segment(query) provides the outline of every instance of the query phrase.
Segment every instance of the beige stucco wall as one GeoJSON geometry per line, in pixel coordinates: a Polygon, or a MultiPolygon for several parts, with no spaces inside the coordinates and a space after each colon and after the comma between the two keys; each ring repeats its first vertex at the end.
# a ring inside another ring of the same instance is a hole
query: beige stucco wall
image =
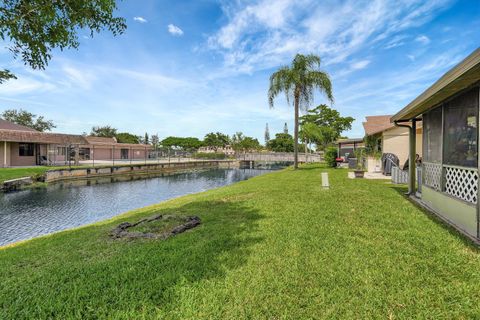
{"type": "MultiPolygon", "coordinates": [[[[101,160],[111,160],[113,151],[112,147],[94,146],[96,148],[90,147],[90,159],[101,160]]],[[[145,149],[133,149],[135,148],[130,149],[129,147],[123,148],[119,147],[115,147],[114,156],[116,160],[121,159],[121,149],[125,149],[129,150],[128,159],[145,159],[145,149]]]]}
{"type": "Polygon", "coordinates": [[[12,141],[10,151],[11,149],[10,165],[13,166],[35,166],[36,164],[36,160],[35,151],[33,156],[19,156],[19,143],[13,142],[12,141]]]}
{"type": "Polygon", "coordinates": [[[95,146],[97,147],[93,148],[90,148],[90,159],[101,160],[111,160],[112,158],[112,148],[107,148],[109,147],[104,148],[95,146]]]}
{"type": "Polygon", "coordinates": [[[476,208],[474,204],[470,204],[440,192],[438,192],[424,185],[422,188],[422,201],[431,209],[440,215],[461,230],[474,237],[477,237],[476,212],[476,208]]]}
{"type": "MultiPolygon", "coordinates": [[[[400,166],[402,166],[408,158],[409,152],[409,128],[395,127],[394,128],[384,131],[382,137],[382,153],[392,153],[396,155],[399,159],[400,166]]],[[[422,128],[417,129],[416,142],[416,153],[422,156],[422,128]]]]}

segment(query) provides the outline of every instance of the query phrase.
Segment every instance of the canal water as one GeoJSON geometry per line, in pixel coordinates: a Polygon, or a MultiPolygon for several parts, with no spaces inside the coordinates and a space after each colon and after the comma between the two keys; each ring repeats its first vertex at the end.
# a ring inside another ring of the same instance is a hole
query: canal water
{"type": "Polygon", "coordinates": [[[19,241],[107,219],[127,211],[157,203],[169,199],[187,194],[199,192],[227,185],[272,171],[271,170],[247,169],[215,169],[211,170],[147,177],[113,177],[52,184],[45,188],[0,194],[0,246],[19,241]]]}

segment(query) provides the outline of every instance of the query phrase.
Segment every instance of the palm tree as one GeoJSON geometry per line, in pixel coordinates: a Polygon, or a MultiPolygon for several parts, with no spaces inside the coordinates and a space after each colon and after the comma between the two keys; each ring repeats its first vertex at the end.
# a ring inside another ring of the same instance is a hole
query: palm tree
{"type": "Polygon", "coordinates": [[[299,120],[299,108],[306,110],[314,98],[314,91],[317,89],[326,96],[329,101],[333,103],[332,87],[330,79],[327,73],[319,70],[321,61],[320,57],[313,55],[307,55],[297,54],[293,60],[291,66],[286,66],[282,67],[270,76],[270,85],[268,93],[269,105],[273,109],[275,97],[282,92],[284,92],[288,103],[293,100],[295,115],[294,138],[294,168],[298,169],[298,142],[299,120]]]}

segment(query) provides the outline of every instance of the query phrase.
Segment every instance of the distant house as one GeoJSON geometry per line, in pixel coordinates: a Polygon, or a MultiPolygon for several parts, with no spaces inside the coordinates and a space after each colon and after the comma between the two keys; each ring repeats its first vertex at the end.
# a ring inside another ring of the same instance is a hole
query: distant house
{"type": "MultiPolygon", "coordinates": [[[[57,146],[65,146],[76,145],[85,143],[84,137],[80,135],[72,135],[64,134],[39,132],[33,129],[19,125],[0,119],[0,161],[1,167],[20,166],[31,166],[47,164],[49,156],[53,153],[58,153],[57,146]]],[[[59,151],[58,156],[58,161],[65,161],[66,157],[65,152],[59,151]]]]}
{"type": "Polygon", "coordinates": [[[40,132],[30,128],[16,124],[0,119],[0,167],[32,166],[39,165],[43,165],[66,164],[70,159],[77,163],[81,161],[110,160],[145,159],[153,146],[147,145],[117,143],[114,138],[109,138],[87,137],[79,135],[40,132]]]}
{"type": "Polygon", "coordinates": [[[91,136],[86,136],[85,139],[88,144],[81,145],[79,151],[80,157],[84,157],[87,160],[95,159],[96,160],[107,160],[114,159],[125,160],[129,159],[138,160],[147,158],[150,150],[152,149],[152,145],[138,144],[118,143],[116,138],[95,137],[91,136]]]}
{"type": "MultiPolygon", "coordinates": [[[[431,86],[391,118],[391,122],[402,123],[407,123],[414,128],[419,120],[423,121],[423,159],[421,171],[421,180],[417,184],[415,164],[410,165],[409,180],[409,192],[414,199],[452,225],[476,241],[480,241],[479,168],[479,154],[478,150],[479,136],[480,53],[480,47],[450,70],[431,86]]],[[[410,139],[409,154],[411,159],[416,149],[417,139],[410,139]]],[[[411,129],[409,135],[414,135],[411,129]]]]}
{"type": "Polygon", "coordinates": [[[222,153],[228,156],[234,155],[235,154],[235,150],[229,145],[228,145],[224,147],[220,147],[204,146],[199,148],[198,151],[200,153],[222,153]]]}
{"type": "MultiPolygon", "coordinates": [[[[392,123],[391,123],[390,119],[393,115],[379,115],[377,116],[366,116],[366,121],[362,123],[365,131],[365,136],[375,138],[373,140],[377,142],[376,150],[382,154],[389,153],[396,155],[398,157],[400,166],[404,164],[408,158],[409,150],[409,129],[405,127],[399,127],[392,123]]],[[[422,127],[417,123],[416,135],[417,143],[416,152],[421,158],[422,154],[422,127]]]]}
{"type": "Polygon", "coordinates": [[[354,158],[355,156],[355,151],[360,148],[364,148],[365,146],[363,138],[348,138],[344,139],[338,139],[336,143],[338,155],[338,157],[344,159],[345,162],[348,161],[348,158],[354,158]]]}

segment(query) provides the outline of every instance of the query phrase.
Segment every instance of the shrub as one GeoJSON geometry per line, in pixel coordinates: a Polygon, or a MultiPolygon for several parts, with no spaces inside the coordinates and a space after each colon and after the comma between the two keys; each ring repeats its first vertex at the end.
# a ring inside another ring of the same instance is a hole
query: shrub
{"type": "Polygon", "coordinates": [[[336,165],[337,152],[337,148],[333,147],[329,147],[325,149],[325,154],[324,158],[327,165],[331,167],[335,167],[336,165]]]}
{"type": "Polygon", "coordinates": [[[193,156],[193,158],[200,159],[206,159],[221,160],[226,158],[226,155],[223,153],[195,153],[193,156]]]}

